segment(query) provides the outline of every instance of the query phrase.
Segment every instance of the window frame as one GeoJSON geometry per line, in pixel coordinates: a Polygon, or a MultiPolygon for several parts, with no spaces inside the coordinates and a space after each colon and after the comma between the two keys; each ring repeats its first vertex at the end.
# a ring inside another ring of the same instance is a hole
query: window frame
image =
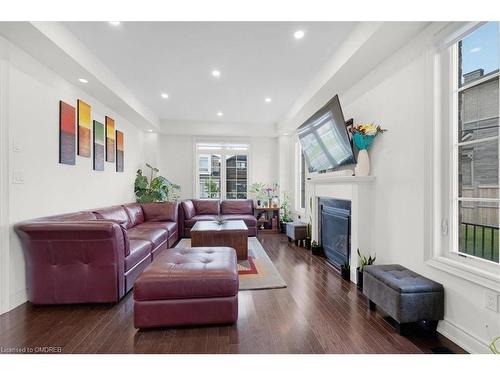
{"type": "Polygon", "coordinates": [[[300,214],[305,214],[306,189],[307,173],[305,159],[303,164],[302,161],[303,155],[302,148],[298,139],[295,142],[294,172],[295,178],[295,187],[294,212],[300,214]],[[302,202],[305,204],[302,207],[302,202]],[[302,200],[302,193],[304,198],[302,200]],[[302,175],[304,177],[302,180],[302,175]]]}
{"type": "Polygon", "coordinates": [[[458,94],[454,90],[453,80],[459,81],[454,59],[450,47],[470,33],[484,24],[484,22],[452,22],[438,30],[431,38],[431,46],[427,51],[425,58],[426,72],[424,79],[427,92],[430,92],[424,104],[425,121],[431,125],[425,127],[425,186],[424,223],[425,245],[424,256],[426,264],[461,278],[500,292],[500,264],[471,256],[464,256],[452,250],[456,244],[454,240],[458,219],[454,211],[455,206],[454,198],[458,196],[458,165],[458,152],[454,152],[458,140],[454,131],[458,129],[458,94]]]}
{"type": "MultiPolygon", "coordinates": [[[[450,182],[452,197],[450,220],[452,224],[449,225],[451,229],[451,246],[449,251],[453,252],[462,257],[473,258],[481,262],[489,262],[495,264],[500,264],[489,260],[461,252],[459,243],[460,233],[459,217],[460,203],[465,202],[489,202],[500,203],[500,198],[484,198],[476,197],[468,198],[459,195],[459,169],[460,147],[493,141],[497,141],[497,147],[500,143],[500,136],[487,137],[464,142],[460,142],[457,137],[459,130],[459,97],[462,92],[488,82],[500,79],[499,72],[494,73],[460,86],[459,67],[460,62],[459,57],[458,41],[448,48],[450,48],[452,62],[450,71],[452,88],[452,115],[451,134],[450,134],[452,146],[450,150],[451,154],[450,182]]],[[[475,28],[465,35],[462,39],[477,29],[475,28]]]]}
{"type": "Polygon", "coordinates": [[[213,198],[216,199],[227,199],[227,181],[226,158],[227,156],[240,155],[246,155],[247,159],[247,164],[246,168],[247,174],[247,185],[246,194],[248,200],[248,189],[251,176],[251,144],[247,141],[223,141],[199,139],[195,139],[194,146],[194,156],[195,160],[194,177],[194,189],[195,195],[199,200],[201,191],[200,187],[199,172],[200,167],[199,163],[201,155],[220,155],[221,159],[220,170],[220,198],[213,198]],[[201,148],[203,144],[206,148],[201,148]],[[239,148],[235,146],[243,146],[239,148]]]}

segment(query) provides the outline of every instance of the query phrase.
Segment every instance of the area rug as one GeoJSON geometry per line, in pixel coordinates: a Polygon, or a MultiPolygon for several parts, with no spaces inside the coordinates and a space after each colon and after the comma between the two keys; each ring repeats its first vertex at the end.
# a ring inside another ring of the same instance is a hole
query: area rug
{"type": "MultiPolygon", "coordinates": [[[[248,237],[248,245],[249,255],[247,260],[242,261],[238,261],[239,285],[239,290],[249,290],[268,289],[285,288],[286,284],[282,277],[268,256],[260,243],[256,237],[248,237]]],[[[190,239],[183,239],[177,244],[176,248],[183,248],[190,247],[191,241],[190,239]]]]}

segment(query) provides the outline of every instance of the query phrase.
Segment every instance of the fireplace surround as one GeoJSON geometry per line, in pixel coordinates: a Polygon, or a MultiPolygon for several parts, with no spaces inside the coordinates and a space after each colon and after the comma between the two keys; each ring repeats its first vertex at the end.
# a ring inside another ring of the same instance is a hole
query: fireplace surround
{"type": "MultiPolygon", "coordinates": [[[[359,265],[359,259],[355,249],[359,248],[363,251],[374,251],[371,239],[371,229],[373,221],[374,203],[372,199],[375,177],[373,176],[342,176],[326,173],[308,178],[306,187],[307,199],[311,199],[311,213],[313,231],[312,232],[312,239],[322,243],[321,222],[320,210],[323,199],[332,199],[336,201],[345,201],[350,202],[349,235],[350,249],[349,255],[351,268],[351,281],[357,283],[356,267],[359,265]]],[[[337,258],[338,259],[328,263],[340,265],[344,262],[337,258]]],[[[348,209],[342,206],[335,208],[348,209]]],[[[339,254],[333,254],[332,259],[334,256],[339,254]]]]}

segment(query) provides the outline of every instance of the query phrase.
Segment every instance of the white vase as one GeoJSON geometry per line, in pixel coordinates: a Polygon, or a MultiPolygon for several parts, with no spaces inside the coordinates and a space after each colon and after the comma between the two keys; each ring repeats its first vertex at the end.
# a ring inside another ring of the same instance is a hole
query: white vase
{"type": "Polygon", "coordinates": [[[364,149],[359,151],[357,159],[357,164],[355,168],[355,175],[358,176],[368,176],[370,172],[370,162],[368,153],[366,149],[364,149]]]}

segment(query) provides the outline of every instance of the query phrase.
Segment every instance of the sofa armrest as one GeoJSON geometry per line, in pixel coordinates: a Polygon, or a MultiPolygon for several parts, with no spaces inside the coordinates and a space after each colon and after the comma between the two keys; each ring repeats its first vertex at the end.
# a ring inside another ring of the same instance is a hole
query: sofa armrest
{"type": "Polygon", "coordinates": [[[124,262],[127,238],[126,233],[121,226],[113,222],[91,220],[93,221],[36,221],[21,223],[14,227],[19,236],[25,256],[29,300],[36,304],[80,303],[91,302],[109,302],[118,301],[124,294],[124,262]]]}

